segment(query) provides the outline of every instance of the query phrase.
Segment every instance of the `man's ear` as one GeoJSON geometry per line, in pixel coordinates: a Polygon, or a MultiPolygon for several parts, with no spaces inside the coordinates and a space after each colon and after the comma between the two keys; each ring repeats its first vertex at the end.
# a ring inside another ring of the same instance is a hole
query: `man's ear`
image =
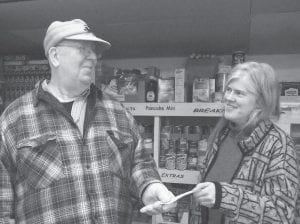
{"type": "Polygon", "coordinates": [[[57,48],[55,47],[51,47],[48,52],[48,59],[51,64],[55,67],[58,67],[59,65],[59,56],[57,52],[57,48]]]}

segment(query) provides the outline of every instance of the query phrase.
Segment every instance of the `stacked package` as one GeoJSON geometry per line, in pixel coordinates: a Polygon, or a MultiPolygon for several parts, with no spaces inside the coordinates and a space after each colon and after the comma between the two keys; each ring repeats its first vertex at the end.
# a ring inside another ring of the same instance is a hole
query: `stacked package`
{"type": "Polygon", "coordinates": [[[4,94],[3,95],[6,106],[15,99],[20,96],[33,89],[37,83],[41,80],[50,78],[50,70],[49,65],[47,60],[31,60],[25,55],[12,55],[8,56],[3,56],[3,76],[5,84],[4,94]]]}

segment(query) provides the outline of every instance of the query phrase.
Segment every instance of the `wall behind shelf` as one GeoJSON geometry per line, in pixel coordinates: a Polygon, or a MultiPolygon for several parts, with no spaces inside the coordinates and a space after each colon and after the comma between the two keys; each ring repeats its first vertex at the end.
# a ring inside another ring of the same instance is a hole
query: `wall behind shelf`
{"type": "MultiPolygon", "coordinates": [[[[246,61],[255,61],[269,63],[275,69],[279,76],[279,80],[282,81],[300,82],[300,54],[288,54],[286,55],[246,55],[246,61]]],[[[145,68],[151,66],[155,66],[159,68],[163,72],[173,72],[175,68],[183,68],[187,59],[186,57],[171,57],[169,58],[145,58],[125,59],[105,60],[102,62],[109,66],[121,68],[126,68],[130,69],[135,68],[145,68]]],[[[221,57],[223,57],[227,63],[231,63],[231,55],[225,55],[221,57]]]]}

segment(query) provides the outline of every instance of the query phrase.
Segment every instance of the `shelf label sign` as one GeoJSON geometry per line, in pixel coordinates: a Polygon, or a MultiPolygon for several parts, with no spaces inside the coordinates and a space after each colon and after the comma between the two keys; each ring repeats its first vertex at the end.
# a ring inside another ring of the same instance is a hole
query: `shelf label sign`
{"type": "Polygon", "coordinates": [[[156,105],[152,105],[154,106],[148,105],[146,105],[145,108],[146,111],[165,111],[176,110],[176,109],[175,105],[162,105],[158,104],[156,105]]]}
{"type": "Polygon", "coordinates": [[[193,184],[197,184],[199,181],[201,176],[199,171],[189,170],[185,170],[181,171],[177,170],[170,170],[159,168],[158,171],[163,182],[172,183],[176,183],[193,184]]]}
{"type": "Polygon", "coordinates": [[[163,172],[161,175],[161,178],[176,178],[177,179],[178,178],[183,179],[184,178],[184,174],[171,173],[167,173],[163,172]]]}
{"type": "Polygon", "coordinates": [[[124,103],[126,109],[134,115],[147,116],[221,116],[224,111],[223,105],[219,103],[204,103],[199,103],[124,103]]]}
{"type": "Polygon", "coordinates": [[[126,109],[132,113],[134,113],[136,111],[136,107],[131,105],[130,106],[126,106],[126,109]]]}
{"type": "Polygon", "coordinates": [[[222,113],[224,112],[224,108],[216,108],[206,107],[204,108],[200,107],[196,107],[195,109],[194,107],[193,113],[222,113]]]}
{"type": "Polygon", "coordinates": [[[177,110],[176,105],[172,104],[161,104],[157,103],[153,104],[130,104],[126,103],[125,106],[127,110],[133,113],[151,113],[162,112],[175,111],[177,110]]]}

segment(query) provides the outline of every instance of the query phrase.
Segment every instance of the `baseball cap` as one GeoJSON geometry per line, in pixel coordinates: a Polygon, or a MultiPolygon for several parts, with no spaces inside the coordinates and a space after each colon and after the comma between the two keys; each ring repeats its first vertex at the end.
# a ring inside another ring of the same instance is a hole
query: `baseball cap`
{"type": "Polygon", "coordinates": [[[96,37],[94,33],[92,33],[90,28],[89,27],[83,20],[79,19],[73,19],[75,20],[65,21],[55,21],[50,24],[47,30],[44,40],[43,44],[45,52],[46,57],[48,56],[48,52],[50,48],[55,46],[61,41],[65,39],[70,40],[77,40],[92,41],[97,42],[99,48],[103,51],[108,49],[112,46],[111,45],[110,43],[100,38],[96,37]]]}

